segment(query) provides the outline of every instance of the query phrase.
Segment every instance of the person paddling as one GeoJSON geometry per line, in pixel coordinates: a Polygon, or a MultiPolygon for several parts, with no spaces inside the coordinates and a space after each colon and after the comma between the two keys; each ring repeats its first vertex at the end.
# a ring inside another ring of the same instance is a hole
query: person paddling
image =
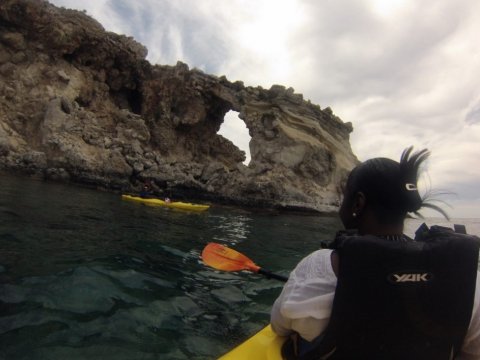
{"type": "Polygon", "coordinates": [[[140,197],[143,198],[148,198],[152,197],[153,194],[151,182],[149,181],[145,181],[139,194],[140,197]]]}
{"type": "Polygon", "coordinates": [[[271,311],[271,326],[278,335],[292,337],[283,348],[284,357],[295,359],[450,359],[480,359],[480,278],[477,274],[479,241],[477,237],[457,234],[449,229],[437,227],[419,229],[415,241],[403,234],[404,221],[409,213],[418,214],[419,210],[426,207],[434,209],[447,216],[443,210],[420,196],[417,187],[420,167],[430,154],[426,149],[416,152],[410,147],[403,152],[400,162],[385,158],[374,158],[358,165],[349,175],[339,213],[346,230],[338,233],[330,248],[318,250],[304,258],[291,273],[280,295],[276,300],[271,311]]]}

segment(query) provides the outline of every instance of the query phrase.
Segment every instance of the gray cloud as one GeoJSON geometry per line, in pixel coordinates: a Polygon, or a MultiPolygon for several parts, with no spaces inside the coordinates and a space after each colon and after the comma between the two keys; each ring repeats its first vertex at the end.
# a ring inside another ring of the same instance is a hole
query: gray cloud
{"type": "Polygon", "coordinates": [[[431,11],[414,8],[392,19],[379,19],[365,3],[355,2],[356,6],[352,6],[350,1],[329,2],[320,6],[315,1],[308,1],[309,23],[293,42],[303,44],[294,48],[299,58],[306,56],[311,57],[317,72],[315,78],[325,86],[310,85],[311,91],[320,97],[319,101],[333,103],[343,99],[349,99],[359,102],[367,96],[378,95],[385,97],[395,96],[402,100],[431,90],[434,80],[432,71],[442,71],[435,59],[441,60],[441,46],[457,31],[462,17],[468,15],[469,8],[457,7],[456,3],[431,11]]]}
{"type": "Polygon", "coordinates": [[[186,1],[158,1],[150,0],[139,2],[128,0],[109,0],[108,5],[117,15],[119,19],[128,19],[126,26],[127,32],[149,48],[149,59],[152,63],[167,64],[173,64],[180,60],[209,72],[215,73],[220,67],[225,58],[228,58],[228,47],[222,36],[222,30],[217,22],[207,21],[202,15],[202,11],[197,4],[186,1]]]}
{"type": "Polygon", "coordinates": [[[465,120],[467,124],[475,124],[480,123],[480,103],[479,101],[467,114],[465,120]]]}

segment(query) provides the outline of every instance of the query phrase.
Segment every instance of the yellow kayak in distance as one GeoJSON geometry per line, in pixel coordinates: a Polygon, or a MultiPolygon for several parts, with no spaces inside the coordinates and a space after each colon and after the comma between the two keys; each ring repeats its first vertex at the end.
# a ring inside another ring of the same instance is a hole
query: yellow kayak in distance
{"type": "Polygon", "coordinates": [[[173,201],[171,202],[167,202],[163,200],[155,198],[144,198],[123,194],[122,195],[122,199],[125,200],[138,202],[143,203],[147,205],[157,206],[161,206],[170,208],[193,211],[204,211],[209,209],[210,205],[204,205],[173,201]]]}
{"type": "Polygon", "coordinates": [[[268,325],[257,333],[218,359],[219,360],[241,360],[245,359],[266,360],[282,360],[281,349],[283,344],[287,339],[287,337],[281,337],[274,333],[270,325],[268,325]]]}

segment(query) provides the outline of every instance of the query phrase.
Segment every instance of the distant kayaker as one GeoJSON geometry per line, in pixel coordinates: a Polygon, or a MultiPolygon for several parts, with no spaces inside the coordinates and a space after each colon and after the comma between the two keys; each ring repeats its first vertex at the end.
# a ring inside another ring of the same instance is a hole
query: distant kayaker
{"type": "Polygon", "coordinates": [[[442,209],[420,196],[417,187],[420,167],[430,154],[426,149],[416,152],[410,147],[403,152],[400,162],[385,158],[375,158],[362,163],[352,170],[347,180],[339,215],[347,231],[339,233],[329,249],[318,250],[304,258],[291,273],[288,281],[272,307],[271,324],[274,331],[281,336],[292,336],[283,350],[286,358],[305,359],[444,359],[480,359],[480,277],[478,273],[478,238],[460,234],[438,227],[417,232],[425,239],[411,239],[403,234],[404,221],[408,213],[417,213],[422,208],[428,207],[446,215],[442,209]]]}
{"type": "Polygon", "coordinates": [[[143,185],[142,189],[139,194],[140,197],[143,198],[149,198],[153,196],[152,186],[150,182],[145,182],[143,185]]]}

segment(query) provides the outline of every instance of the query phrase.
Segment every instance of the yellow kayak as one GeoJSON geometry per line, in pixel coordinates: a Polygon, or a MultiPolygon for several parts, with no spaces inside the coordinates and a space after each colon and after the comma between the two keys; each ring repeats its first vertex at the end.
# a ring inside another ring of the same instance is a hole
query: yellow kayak
{"type": "Polygon", "coordinates": [[[266,360],[282,360],[281,352],[281,348],[287,337],[280,337],[274,333],[270,325],[268,325],[250,338],[226,354],[219,358],[219,360],[241,360],[245,359],[266,360]]]}
{"type": "Polygon", "coordinates": [[[147,205],[160,206],[185,210],[196,211],[204,211],[206,210],[211,206],[207,205],[202,205],[189,203],[179,202],[167,202],[163,200],[154,198],[144,198],[127,195],[123,194],[122,199],[126,200],[139,202],[143,203],[147,205]]]}

